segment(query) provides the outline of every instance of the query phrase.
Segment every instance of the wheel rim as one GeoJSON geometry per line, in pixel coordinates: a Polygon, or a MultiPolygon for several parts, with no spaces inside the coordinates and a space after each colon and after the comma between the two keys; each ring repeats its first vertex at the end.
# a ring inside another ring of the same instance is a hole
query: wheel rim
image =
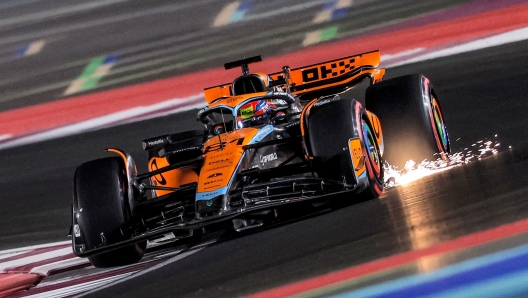
{"type": "Polygon", "coordinates": [[[378,148],[374,135],[370,127],[366,121],[362,119],[363,132],[367,153],[369,159],[377,175],[375,176],[379,176],[380,170],[382,166],[378,148]]]}
{"type": "Polygon", "coordinates": [[[441,149],[445,152],[449,151],[448,150],[449,144],[449,140],[446,129],[445,124],[441,110],[437,100],[434,96],[432,99],[432,109],[434,120],[435,128],[438,134],[440,142],[442,146],[442,148],[441,149]]]}

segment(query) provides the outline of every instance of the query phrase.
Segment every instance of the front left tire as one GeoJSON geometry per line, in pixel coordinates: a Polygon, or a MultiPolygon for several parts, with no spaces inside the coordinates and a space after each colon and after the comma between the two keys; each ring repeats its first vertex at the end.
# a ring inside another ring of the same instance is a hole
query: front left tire
{"type": "MultiPolygon", "coordinates": [[[[74,195],[74,215],[80,231],[80,237],[85,246],[86,251],[99,247],[103,241],[104,235],[108,236],[131,217],[131,212],[128,200],[125,167],[121,157],[111,157],[87,162],[78,167],[75,174],[74,195]]],[[[137,262],[143,257],[146,247],[146,240],[142,242],[88,257],[95,267],[101,268],[125,265],[137,262]]],[[[124,240],[130,237],[123,236],[120,240],[124,240]]]]}

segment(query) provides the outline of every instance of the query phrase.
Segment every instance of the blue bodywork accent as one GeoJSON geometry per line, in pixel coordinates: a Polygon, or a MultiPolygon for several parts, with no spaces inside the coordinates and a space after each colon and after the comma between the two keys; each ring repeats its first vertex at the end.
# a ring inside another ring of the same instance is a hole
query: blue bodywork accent
{"type": "Polygon", "coordinates": [[[367,177],[367,170],[366,170],[358,177],[358,182],[359,180],[359,179],[363,179],[367,177]]]}
{"type": "Polygon", "coordinates": [[[249,144],[253,144],[259,142],[267,136],[274,130],[272,125],[267,125],[263,127],[255,134],[255,135],[251,141],[250,140],[249,144]]]}
{"type": "Polygon", "coordinates": [[[196,195],[196,201],[205,200],[209,200],[220,195],[224,195],[227,193],[228,187],[226,186],[227,187],[222,187],[213,191],[207,192],[198,192],[196,195]]]}

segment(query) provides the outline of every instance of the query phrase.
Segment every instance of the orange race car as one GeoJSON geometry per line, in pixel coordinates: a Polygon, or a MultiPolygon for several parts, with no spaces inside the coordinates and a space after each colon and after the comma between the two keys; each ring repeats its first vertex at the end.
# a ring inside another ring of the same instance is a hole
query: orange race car
{"type": "Polygon", "coordinates": [[[197,118],[204,124],[205,130],[181,132],[143,140],[143,147],[148,153],[148,173],[139,174],[132,157],[120,149],[106,149],[116,156],[87,162],[78,167],[75,176],[72,235],[74,253],[82,257],[88,257],[96,267],[105,267],[136,262],[143,256],[147,240],[172,232],[177,239],[199,237],[202,233],[222,229],[241,231],[261,226],[277,219],[283,211],[321,205],[338,206],[354,200],[376,198],[382,193],[384,182],[383,159],[396,165],[410,158],[417,159],[440,157],[446,159],[449,152],[449,140],[436,94],[429,80],[421,75],[410,75],[382,81],[386,70],[378,68],[380,55],[378,50],[317,64],[291,69],[286,66],[280,72],[269,74],[249,72],[249,64],[261,61],[259,56],[224,64],[226,69],[241,67],[243,74],[230,83],[205,89],[204,93],[207,106],[198,112],[197,118]],[[365,95],[366,108],[359,101],[339,96],[365,79],[371,81],[365,95]]]}

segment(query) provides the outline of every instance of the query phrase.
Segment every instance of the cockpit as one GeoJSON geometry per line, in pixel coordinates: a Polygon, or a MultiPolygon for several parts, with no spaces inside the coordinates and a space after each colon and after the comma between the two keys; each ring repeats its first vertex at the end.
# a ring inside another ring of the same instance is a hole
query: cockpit
{"type": "Polygon", "coordinates": [[[230,97],[225,98],[210,107],[202,109],[198,114],[198,118],[205,126],[208,132],[212,135],[216,135],[238,129],[249,127],[260,127],[267,124],[279,124],[288,121],[289,116],[295,116],[301,109],[300,105],[293,95],[282,92],[268,92],[258,96],[230,97]],[[233,98],[240,98],[237,102],[233,102],[233,98]]]}
{"type": "Polygon", "coordinates": [[[261,55],[227,63],[223,66],[227,69],[242,67],[242,75],[236,78],[233,83],[219,86],[205,90],[205,96],[209,106],[199,111],[198,118],[205,126],[210,135],[217,135],[246,127],[259,127],[269,124],[278,124],[298,119],[302,108],[298,98],[289,92],[288,78],[289,74],[289,68],[285,66],[283,79],[273,81],[268,74],[256,72],[250,74],[248,64],[262,61],[261,55]]]}

